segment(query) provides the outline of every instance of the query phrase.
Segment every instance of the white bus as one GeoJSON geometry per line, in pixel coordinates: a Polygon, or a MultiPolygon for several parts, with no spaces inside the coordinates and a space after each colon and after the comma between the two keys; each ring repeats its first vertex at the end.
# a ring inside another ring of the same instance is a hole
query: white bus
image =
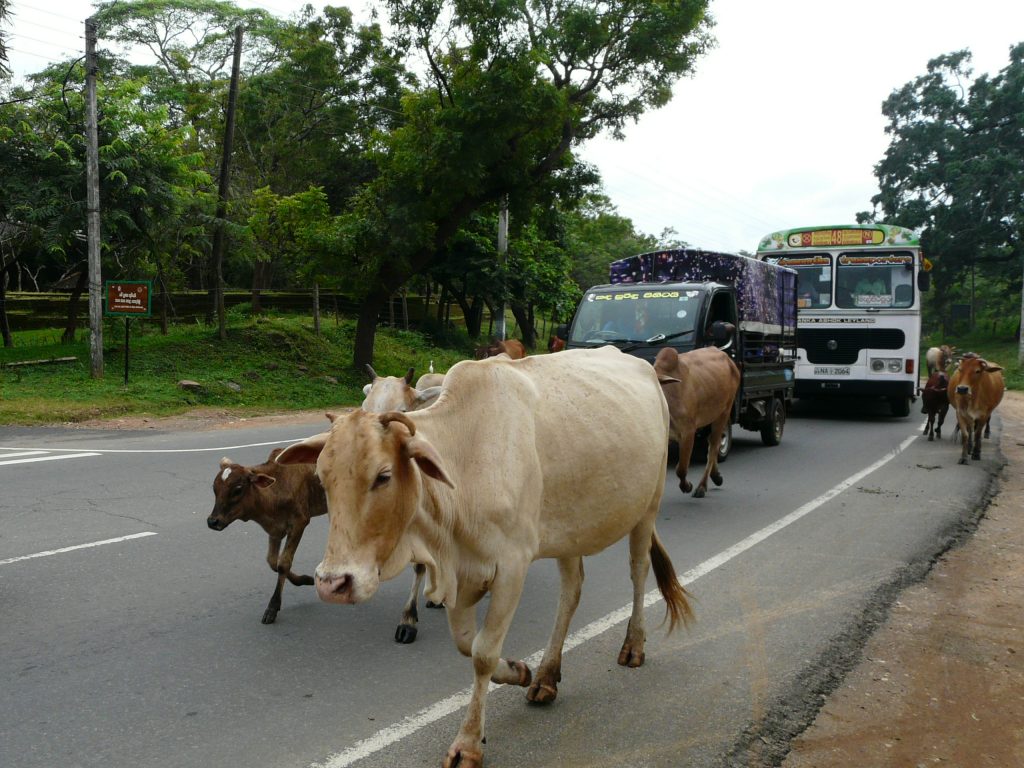
{"type": "Polygon", "coordinates": [[[922,256],[917,235],[904,227],[882,224],[795,228],[772,233],[761,240],[757,252],[758,257],[798,271],[796,396],[806,398],[833,396],[873,396],[887,399],[894,416],[908,416],[918,383],[922,293],[928,289],[930,263],[922,256]]]}

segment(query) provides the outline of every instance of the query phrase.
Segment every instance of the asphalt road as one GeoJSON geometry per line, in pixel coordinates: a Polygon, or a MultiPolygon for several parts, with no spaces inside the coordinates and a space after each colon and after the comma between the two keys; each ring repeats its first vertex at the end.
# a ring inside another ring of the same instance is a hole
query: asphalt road
{"type": "MultiPolygon", "coordinates": [[[[451,644],[443,611],[420,610],[419,638],[410,646],[391,640],[412,573],[386,584],[365,606],[320,604],[311,588],[287,585],[276,625],[259,624],[276,579],[263,561],[267,538],[255,524],[236,523],[221,533],[206,529],[213,478],[222,455],[243,463],[261,462],[273,446],[320,431],[324,421],[286,427],[169,433],[0,428],[0,765],[24,768],[61,766],[176,767],[437,766],[457,729],[472,667],[451,644]]],[[[696,624],[669,637],[659,628],[664,604],[650,606],[646,665],[633,671],[615,664],[631,593],[624,542],[585,562],[587,576],[555,704],[530,707],[522,689],[494,689],[488,703],[486,761],[488,766],[700,766],[772,764],[853,660],[864,638],[904,584],[920,577],[933,557],[971,525],[1001,463],[998,422],[982,462],[958,466],[959,447],[917,437],[924,418],[891,419],[883,406],[820,408],[797,403],[780,446],[765,448],[756,434],[737,430],[732,456],[721,468],[726,482],[700,501],[680,494],[671,471],[657,528],[695,600],[696,624]]],[[[509,657],[529,657],[545,645],[557,602],[557,570],[551,562],[535,563],[504,650],[509,657]]],[[[311,573],[321,555],[327,526],[321,518],[310,527],[296,558],[296,571],[311,573]]],[[[628,472],[629,457],[610,457],[606,471],[628,472]]]]}

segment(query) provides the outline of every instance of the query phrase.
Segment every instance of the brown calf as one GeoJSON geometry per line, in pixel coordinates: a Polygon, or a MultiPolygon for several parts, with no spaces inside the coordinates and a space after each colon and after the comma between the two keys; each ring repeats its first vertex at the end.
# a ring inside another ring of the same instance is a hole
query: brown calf
{"type": "Polygon", "coordinates": [[[958,425],[961,435],[962,451],[959,463],[966,464],[969,451],[973,460],[980,460],[982,436],[990,436],[989,424],[992,413],[1001,401],[1005,390],[1001,367],[976,356],[965,356],[950,379],[947,391],[949,400],[956,410],[958,425]]]}
{"type": "Polygon", "coordinates": [[[933,441],[936,437],[941,438],[941,428],[949,408],[948,392],[949,378],[943,370],[937,370],[931,373],[924,388],[920,388],[918,391],[922,399],[922,413],[928,414],[923,434],[927,435],[929,441],[933,441]],[[935,424],[937,416],[937,425],[935,424]]]}
{"type": "Polygon", "coordinates": [[[686,477],[697,429],[710,425],[707,460],[704,475],[692,495],[698,499],[706,495],[708,477],[717,485],[722,485],[723,479],[717,468],[718,448],[724,432],[730,422],[733,405],[740,381],[739,370],[727,353],[711,345],[681,354],[668,347],[659,352],[654,363],[669,408],[671,431],[679,446],[679,458],[676,472],[683,492],[689,492],[693,487],[686,477]]]}
{"type": "MultiPolygon", "coordinates": [[[[315,584],[312,576],[295,574],[291,569],[295,553],[304,531],[312,518],[327,513],[326,499],[313,464],[281,465],[274,460],[284,449],[278,448],[271,452],[266,463],[249,467],[237,464],[225,457],[220,461],[220,470],[214,480],[215,505],[206,523],[213,530],[221,531],[236,520],[257,522],[269,535],[267,563],[278,575],[277,585],[261,621],[265,624],[274,623],[281,606],[281,597],[285,579],[298,586],[315,584]]],[[[417,564],[414,568],[416,576],[411,594],[405,605],[395,636],[397,642],[412,643],[417,633],[417,599],[425,574],[425,566],[417,564]]]]}
{"type": "Polygon", "coordinates": [[[489,345],[477,347],[475,351],[475,359],[480,360],[496,356],[500,354],[504,354],[513,359],[520,359],[526,357],[526,349],[522,341],[515,339],[499,340],[493,338],[489,345]]]}
{"type": "Polygon", "coordinates": [[[206,522],[212,530],[221,531],[236,520],[257,522],[269,536],[267,563],[278,575],[276,588],[262,617],[262,624],[273,624],[280,609],[283,585],[286,578],[297,586],[314,584],[312,576],[295,574],[291,569],[294,556],[304,531],[312,517],[325,514],[327,510],[324,493],[313,467],[305,465],[279,465],[274,460],[283,449],[274,449],[265,463],[249,467],[237,464],[225,457],[220,461],[220,469],[213,482],[215,504],[206,522]]]}
{"type": "Polygon", "coordinates": [[[560,338],[556,335],[550,335],[548,343],[548,351],[552,353],[561,351],[565,349],[566,344],[565,340],[560,338]]]}

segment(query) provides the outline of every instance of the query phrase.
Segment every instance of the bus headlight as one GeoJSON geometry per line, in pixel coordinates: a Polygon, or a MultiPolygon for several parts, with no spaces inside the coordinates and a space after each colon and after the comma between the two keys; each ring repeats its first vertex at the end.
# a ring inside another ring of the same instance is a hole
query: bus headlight
{"type": "Polygon", "coordinates": [[[870,358],[870,368],[873,373],[901,373],[903,369],[903,360],[900,358],[870,358]]]}

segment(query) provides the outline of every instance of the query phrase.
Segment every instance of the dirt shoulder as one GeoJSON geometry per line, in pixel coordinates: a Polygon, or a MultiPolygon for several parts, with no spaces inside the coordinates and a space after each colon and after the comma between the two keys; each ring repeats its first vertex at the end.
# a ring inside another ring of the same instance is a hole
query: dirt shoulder
{"type": "Polygon", "coordinates": [[[998,411],[1002,421],[1001,449],[1007,461],[998,491],[973,536],[941,557],[924,581],[907,589],[892,607],[887,621],[868,641],[861,662],[825,702],[814,723],[791,743],[791,752],[782,764],[786,768],[824,768],[858,766],[913,768],[924,766],[1024,766],[1024,555],[1024,393],[1008,392],[998,411]]]}

